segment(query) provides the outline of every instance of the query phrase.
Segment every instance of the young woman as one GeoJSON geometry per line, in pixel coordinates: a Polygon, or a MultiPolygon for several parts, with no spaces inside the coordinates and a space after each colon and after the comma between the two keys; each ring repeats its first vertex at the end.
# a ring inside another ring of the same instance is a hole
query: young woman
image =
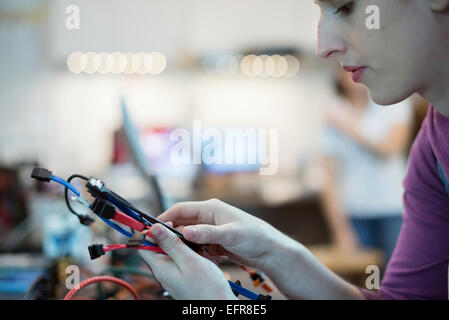
{"type": "MultiPolygon", "coordinates": [[[[179,226],[187,240],[212,245],[208,247],[236,261],[263,270],[289,299],[353,299],[374,298],[397,299],[448,299],[449,227],[449,183],[445,186],[449,172],[449,0],[316,0],[321,10],[317,54],[323,58],[337,58],[345,70],[352,73],[353,79],[366,85],[374,102],[383,105],[398,103],[417,91],[432,104],[411,152],[407,175],[404,181],[404,221],[398,241],[378,294],[363,290],[345,281],[326,268],[303,246],[264,222],[238,209],[217,200],[177,204],[159,217],[163,220],[172,222],[175,227],[179,226]],[[366,7],[375,4],[380,10],[381,30],[369,30],[366,26],[366,7]]],[[[165,289],[178,299],[231,299],[235,298],[223,274],[213,262],[193,252],[174,235],[160,225],[154,225],[150,232],[168,256],[142,252],[143,256],[165,289]]]]}

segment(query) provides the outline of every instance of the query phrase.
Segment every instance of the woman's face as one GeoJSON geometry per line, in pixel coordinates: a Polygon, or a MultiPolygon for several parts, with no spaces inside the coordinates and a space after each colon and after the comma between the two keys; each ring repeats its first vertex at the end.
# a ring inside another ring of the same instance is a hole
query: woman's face
{"type": "Polygon", "coordinates": [[[438,70],[438,62],[432,63],[432,51],[439,42],[437,34],[438,27],[429,4],[428,0],[314,0],[321,8],[321,17],[319,23],[317,53],[322,58],[337,58],[345,69],[352,72],[354,81],[363,83],[368,87],[372,99],[378,104],[387,105],[398,102],[408,97],[415,92],[419,92],[425,90],[438,70]],[[365,23],[373,16],[365,11],[369,5],[375,5],[379,9],[380,29],[369,29],[365,23]]]}

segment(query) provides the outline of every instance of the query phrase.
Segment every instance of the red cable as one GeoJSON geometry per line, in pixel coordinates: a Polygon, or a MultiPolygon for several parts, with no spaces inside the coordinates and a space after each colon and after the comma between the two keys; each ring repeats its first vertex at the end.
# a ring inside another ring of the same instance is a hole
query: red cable
{"type": "Polygon", "coordinates": [[[140,300],[140,299],[137,293],[133,287],[128,283],[118,278],[110,276],[96,276],[85,280],[80,283],[73,288],[68,292],[64,298],[64,300],[69,300],[79,291],[83,288],[91,284],[100,282],[104,281],[111,282],[115,283],[124,287],[132,294],[135,300],[140,300]]]}
{"type": "Polygon", "coordinates": [[[113,244],[111,245],[104,245],[103,247],[103,251],[106,252],[107,252],[119,249],[139,249],[143,250],[152,251],[158,253],[166,254],[160,247],[154,246],[144,246],[130,247],[126,244],[113,244]]]}
{"type": "Polygon", "coordinates": [[[114,217],[111,219],[113,220],[128,226],[129,227],[140,232],[141,231],[145,228],[145,224],[141,222],[140,222],[133,218],[117,210],[116,211],[114,217]]]}

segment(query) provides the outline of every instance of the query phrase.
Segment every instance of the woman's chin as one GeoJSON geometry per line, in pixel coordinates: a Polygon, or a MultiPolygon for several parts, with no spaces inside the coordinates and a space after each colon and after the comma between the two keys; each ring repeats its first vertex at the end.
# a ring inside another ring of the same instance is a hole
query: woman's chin
{"type": "Polygon", "coordinates": [[[406,94],[402,95],[392,94],[390,93],[377,91],[370,88],[369,90],[369,94],[372,101],[379,105],[383,106],[387,106],[396,104],[403,101],[408,98],[411,94],[406,94]]]}

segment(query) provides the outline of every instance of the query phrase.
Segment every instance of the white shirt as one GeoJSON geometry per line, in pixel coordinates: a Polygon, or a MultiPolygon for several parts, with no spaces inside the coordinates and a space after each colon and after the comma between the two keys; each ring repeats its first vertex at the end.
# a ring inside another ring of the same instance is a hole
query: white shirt
{"type": "MultiPolygon", "coordinates": [[[[372,153],[335,128],[328,127],[324,131],[323,137],[324,153],[338,159],[337,185],[339,194],[346,212],[352,217],[376,217],[398,215],[402,213],[402,196],[403,192],[402,181],[406,172],[406,158],[402,155],[394,155],[388,158],[381,158],[372,153]]],[[[394,126],[407,124],[410,120],[412,109],[411,101],[407,100],[398,104],[386,107],[377,105],[371,101],[364,112],[359,122],[359,129],[364,138],[376,143],[382,141],[387,137],[394,126]]],[[[339,105],[340,113],[343,117],[346,112],[351,112],[349,108],[339,105]]]]}

